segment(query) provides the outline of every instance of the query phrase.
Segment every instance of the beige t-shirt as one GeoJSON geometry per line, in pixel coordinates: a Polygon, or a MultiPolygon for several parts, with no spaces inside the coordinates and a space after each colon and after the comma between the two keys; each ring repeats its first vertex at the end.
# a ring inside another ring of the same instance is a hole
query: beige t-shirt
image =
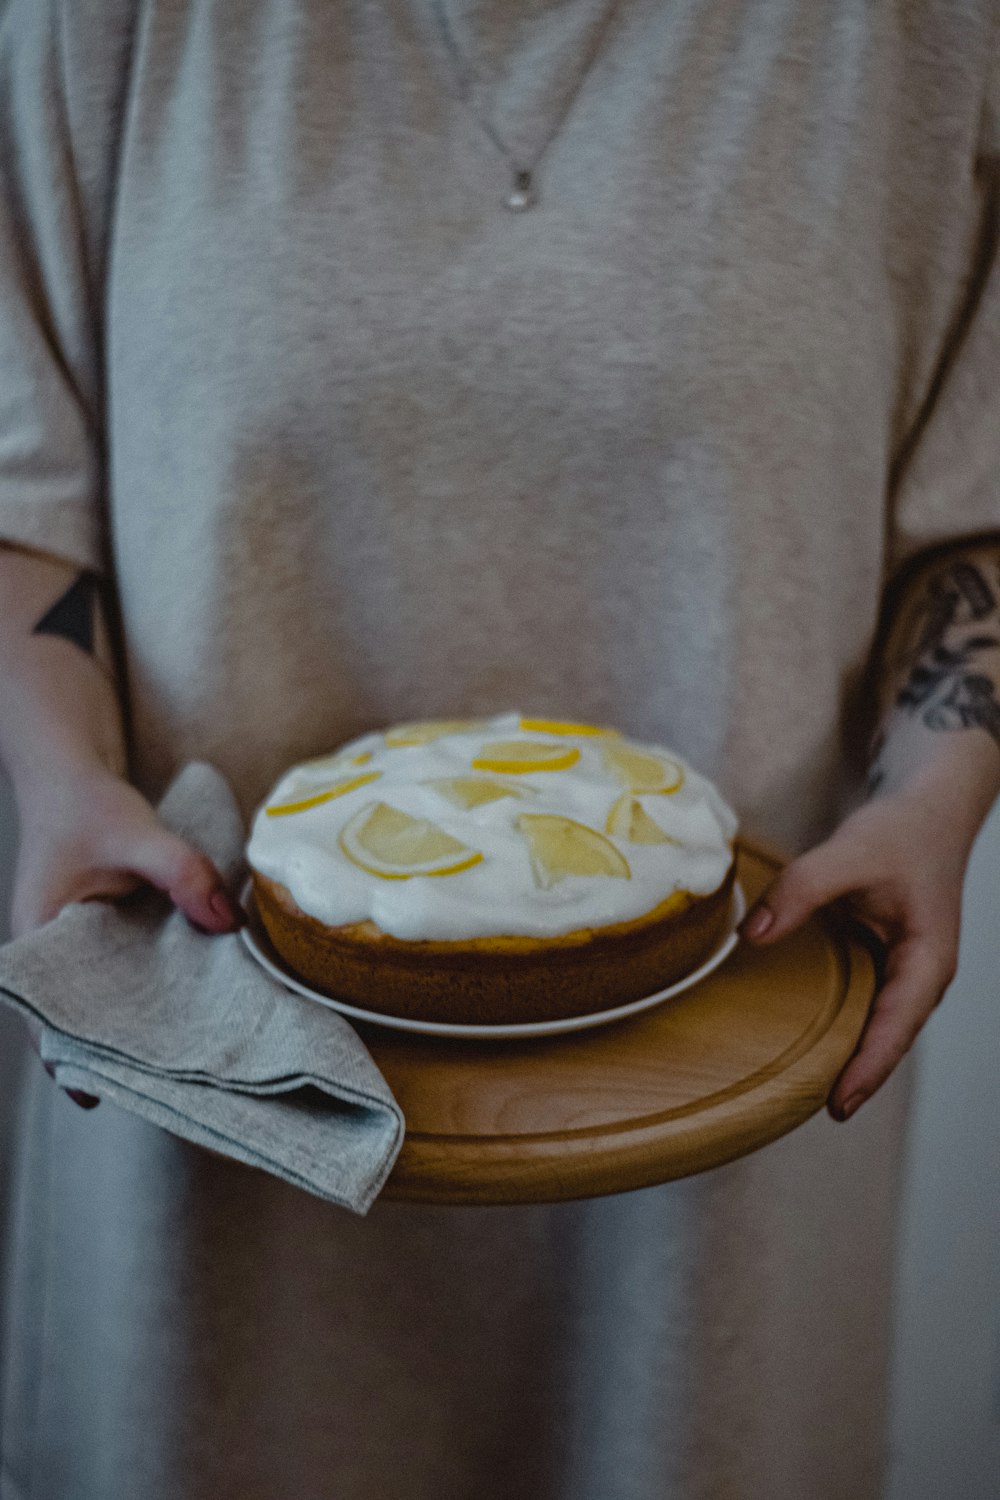
{"type": "MultiPolygon", "coordinates": [[[[152,795],[193,755],[220,766],[248,812],[285,765],[389,720],[503,710],[595,720],[674,746],[720,785],[750,834],[800,849],[823,834],[857,788],[864,670],[887,577],[923,546],[1000,528],[996,386],[1000,323],[1000,95],[996,0],[727,4],[717,0],[445,0],[452,41],[478,77],[471,107],[432,0],[95,0],[9,0],[0,43],[0,533],[113,576],[122,610],[136,779],[152,795]],[[510,212],[511,167],[491,132],[517,163],[537,159],[535,208],[510,212]]],[[[378,1207],[362,1226],[235,1166],[231,1171],[104,1108],[85,1126],[39,1096],[23,1149],[37,1153],[43,1123],[61,1134],[46,1239],[56,1267],[72,1242],[58,1183],[96,1172],[105,1187],[95,1279],[123,1260],[156,1309],[104,1307],[106,1336],[135,1378],[116,1387],[96,1427],[79,1417],[57,1460],[17,1433],[56,1500],[72,1459],[81,1495],[218,1496],[218,1473],[243,1475],[240,1495],[532,1496],[532,1500],[875,1495],[899,1089],[842,1132],[821,1120],[747,1163],[625,1201],[493,1214],[378,1207]],[[144,1485],[115,1487],[140,1462],[134,1428],[159,1434],[144,1485]],[[191,1261],[163,1254],[166,1203],[180,1216],[191,1261]],[[235,1403],[212,1380],[267,1351],[235,1403]],[[142,1380],[158,1360],[170,1419],[152,1415],[142,1380]],[[536,1441],[518,1468],[509,1452],[514,1416],[536,1441]],[[845,1285],[837,1267],[868,1258],[865,1273],[845,1285]],[[242,1216],[238,1246],[215,1203],[242,1216]]],[[[77,1346],[95,1314],[50,1285],[51,1314],[77,1346]]],[[[47,1366],[32,1400],[77,1412],[64,1375],[47,1366]]],[[[43,1235],[41,1206],[31,1199],[23,1245],[43,1235]]]]}

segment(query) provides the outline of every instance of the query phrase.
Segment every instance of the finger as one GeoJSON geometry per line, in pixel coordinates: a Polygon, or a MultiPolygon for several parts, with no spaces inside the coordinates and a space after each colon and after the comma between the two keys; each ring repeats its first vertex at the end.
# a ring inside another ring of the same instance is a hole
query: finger
{"type": "Polygon", "coordinates": [[[95,870],[62,886],[54,886],[40,891],[21,889],[16,893],[11,912],[11,931],[13,938],[25,935],[55,919],[66,905],[73,902],[111,899],[128,894],[142,882],[135,874],[118,870],[95,870]]]}
{"type": "Polygon", "coordinates": [[[886,967],[887,980],[877,996],[857,1050],[836,1083],[827,1103],[834,1119],[845,1120],[881,1087],[909,1050],[926,1021],[950,984],[956,969],[956,949],[923,935],[901,939],[889,952],[886,967]]]}
{"type": "Polygon", "coordinates": [[[797,929],[809,916],[832,900],[859,887],[866,877],[861,865],[860,852],[850,840],[831,838],[791,861],[774,879],[744,918],[739,928],[740,936],[753,942],[767,943],[778,939],[797,929]]]}
{"type": "Polygon", "coordinates": [[[128,867],[167,894],[173,902],[196,926],[213,933],[234,931],[243,924],[246,915],[230,895],[220,874],[211,860],[189,843],[158,825],[152,833],[140,839],[128,854],[128,867]]]}

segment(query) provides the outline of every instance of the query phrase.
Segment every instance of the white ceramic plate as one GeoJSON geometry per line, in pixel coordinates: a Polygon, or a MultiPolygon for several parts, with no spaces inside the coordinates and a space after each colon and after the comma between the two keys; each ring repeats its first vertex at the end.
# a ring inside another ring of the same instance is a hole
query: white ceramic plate
{"type": "Polygon", "coordinates": [[[739,940],[736,928],[746,912],[746,899],[738,880],[733,888],[727,935],[705,963],[681,980],[658,992],[609,1010],[550,1021],[504,1025],[461,1025],[424,1021],[373,1012],[318,992],[291,973],[271,943],[257,913],[252,896],[252,885],[248,882],[243,891],[243,903],[250,921],[240,931],[240,936],[255,959],[270,974],[291,990],[357,1020],[407,1032],[478,1040],[547,1036],[599,1026],[636,1014],[674,997],[692,987],[718,967],[729,955],[739,940]]]}

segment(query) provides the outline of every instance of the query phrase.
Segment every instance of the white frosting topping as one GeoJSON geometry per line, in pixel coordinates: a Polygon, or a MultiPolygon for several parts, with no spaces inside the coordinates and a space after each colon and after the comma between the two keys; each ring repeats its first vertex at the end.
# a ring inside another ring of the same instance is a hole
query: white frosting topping
{"type": "Polygon", "coordinates": [[[611,735],[521,729],[521,715],[510,712],[419,744],[392,744],[393,732],[367,734],[344,745],[332,756],[293,767],[279,780],[255,816],[246,855],[252,868],[285,886],[301,909],[331,927],[372,919],[383,931],[400,939],[459,940],[479,936],[522,934],[543,937],[639,918],[679,889],[706,896],[719,887],[730,866],[737,819],[716,788],[673,751],[611,735]],[[343,848],[358,850],[349,837],[379,803],[432,825],[461,844],[467,855],[441,859],[444,869],[482,855],[456,873],[391,876],[361,867],[343,848]],[[598,861],[609,844],[625,859],[628,874],[612,852],[618,873],[558,874],[547,888],[540,881],[521,814],[555,815],[593,832],[598,861]],[[630,791],[605,758],[609,746],[633,748],[681,768],[680,784],[672,791],[630,791]],[[544,745],[554,761],[579,755],[567,769],[514,771],[477,770],[472,766],[484,747],[499,741],[544,745]],[[490,778],[514,793],[465,809],[427,782],[456,778],[490,778]],[[635,831],[620,815],[624,796],[672,842],[637,842],[608,830],[609,823],[635,831]],[[353,781],[362,783],[306,807],[299,806],[353,781]],[[267,810],[289,806],[300,810],[276,813],[267,810]]]}

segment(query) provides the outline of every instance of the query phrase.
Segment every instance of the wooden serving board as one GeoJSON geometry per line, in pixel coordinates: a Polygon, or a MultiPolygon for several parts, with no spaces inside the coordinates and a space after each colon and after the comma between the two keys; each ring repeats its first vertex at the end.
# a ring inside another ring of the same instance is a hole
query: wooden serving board
{"type": "MultiPolygon", "coordinates": [[[[858,929],[842,912],[829,908],[768,949],[740,943],[718,970],[680,996],[635,1017],[586,1031],[530,1040],[481,1042],[414,1036],[367,1024],[355,1024],[403,1109],[407,1124],[406,1141],[382,1196],[408,1200],[470,1205],[546,1201],[601,1195],[649,1186],[711,1168],[750,1152],[795,1128],[823,1106],[834,1080],[855,1047],[876,989],[875,963],[858,929]]],[[[781,868],[781,857],[743,842],[738,846],[738,874],[750,904],[781,868]]]]}

